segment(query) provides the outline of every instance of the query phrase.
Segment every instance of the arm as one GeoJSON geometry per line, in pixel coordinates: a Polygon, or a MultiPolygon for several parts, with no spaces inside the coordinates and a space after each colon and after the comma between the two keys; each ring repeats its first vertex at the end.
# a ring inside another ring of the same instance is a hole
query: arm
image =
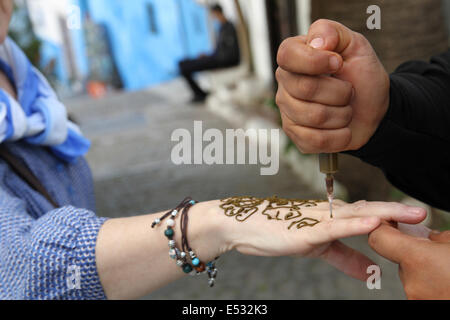
{"type": "Polygon", "coordinates": [[[95,260],[95,248],[98,232],[105,219],[97,217],[91,211],[68,206],[53,210],[37,219],[30,216],[26,211],[26,204],[20,199],[13,197],[1,188],[0,197],[2,204],[0,211],[0,259],[2,263],[0,267],[0,275],[1,299],[104,299],[105,295],[98,277],[95,260]],[[69,286],[68,281],[73,277],[74,287],[69,286]]]}
{"type": "Polygon", "coordinates": [[[450,202],[448,195],[450,188],[450,131],[448,127],[450,120],[450,52],[434,57],[429,64],[422,62],[411,62],[403,65],[389,77],[368,40],[361,35],[336,22],[328,20],[319,20],[312,24],[307,36],[286,39],[279,48],[277,78],[278,82],[277,103],[280,109],[285,131],[303,153],[320,153],[347,152],[381,168],[392,183],[409,194],[434,206],[450,210],[450,202]]]}
{"type": "Polygon", "coordinates": [[[403,191],[423,201],[446,210],[450,210],[450,201],[448,195],[450,188],[450,122],[450,51],[432,58],[430,63],[420,62],[411,62],[401,65],[390,77],[390,102],[388,111],[377,130],[367,144],[357,151],[352,151],[348,153],[382,169],[390,182],[403,191]]]}
{"type": "MultiPolygon", "coordinates": [[[[168,239],[163,235],[164,225],[151,229],[151,223],[162,214],[151,214],[126,218],[111,219],[99,218],[90,210],[66,206],[48,212],[37,218],[28,213],[24,201],[1,189],[0,196],[2,203],[0,210],[0,260],[9,262],[0,265],[1,299],[123,299],[138,298],[183,276],[183,272],[168,255],[168,239]]],[[[349,275],[362,280],[367,279],[366,266],[373,264],[368,258],[341,243],[337,239],[372,232],[380,223],[380,218],[408,223],[417,223],[425,218],[426,210],[393,203],[361,202],[349,205],[336,200],[334,210],[338,219],[329,219],[328,203],[311,201],[278,201],[258,199],[255,207],[217,201],[212,201],[196,204],[190,209],[187,233],[190,244],[202,261],[206,262],[228,251],[235,249],[244,254],[267,256],[281,256],[286,255],[320,257],[349,275]],[[246,212],[238,212],[242,209],[252,209],[246,212]]],[[[175,221],[175,239],[179,247],[180,241],[179,217],[175,221]]]]}
{"type": "MultiPolygon", "coordinates": [[[[374,262],[336,240],[340,238],[369,233],[380,224],[380,218],[411,223],[417,223],[425,217],[425,210],[392,203],[362,202],[349,205],[337,200],[335,211],[339,219],[329,220],[328,203],[323,202],[317,203],[310,201],[305,203],[293,202],[278,204],[261,199],[256,206],[241,206],[231,201],[223,202],[219,200],[200,203],[193,206],[189,213],[188,240],[200,259],[205,262],[234,249],[245,254],[264,256],[281,256],[286,255],[320,257],[350,275],[362,280],[367,279],[366,267],[374,262]],[[238,213],[240,208],[251,208],[257,210],[238,213]],[[302,224],[297,212],[301,212],[301,218],[306,218],[307,225],[302,224]]],[[[108,298],[113,299],[138,298],[183,276],[183,272],[168,255],[168,239],[162,234],[165,228],[164,221],[159,227],[151,228],[152,221],[162,214],[151,214],[135,217],[108,220],[101,229],[98,236],[96,251],[97,266],[101,282],[108,298]]],[[[179,217],[174,226],[176,244],[180,244],[179,217]]]]}

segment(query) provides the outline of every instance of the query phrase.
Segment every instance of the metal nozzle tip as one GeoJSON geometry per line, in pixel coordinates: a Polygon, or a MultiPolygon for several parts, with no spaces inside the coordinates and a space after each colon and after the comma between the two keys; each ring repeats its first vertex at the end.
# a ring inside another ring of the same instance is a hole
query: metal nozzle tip
{"type": "Polygon", "coordinates": [[[332,174],[327,174],[325,179],[326,183],[326,189],[328,194],[333,194],[334,188],[334,179],[332,174]]]}
{"type": "Polygon", "coordinates": [[[333,218],[332,201],[329,201],[330,211],[330,218],[333,218]]]}
{"type": "Polygon", "coordinates": [[[330,218],[333,218],[332,205],[332,204],[334,197],[334,179],[332,174],[327,174],[325,180],[326,181],[327,197],[329,202],[330,210],[330,218]]]}

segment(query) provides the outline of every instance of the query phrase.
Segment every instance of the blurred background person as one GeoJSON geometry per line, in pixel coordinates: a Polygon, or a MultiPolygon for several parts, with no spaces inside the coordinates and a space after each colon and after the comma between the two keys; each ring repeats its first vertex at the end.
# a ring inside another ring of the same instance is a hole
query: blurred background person
{"type": "Polygon", "coordinates": [[[211,55],[202,54],[196,59],[186,59],[179,62],[180,72],[189,85],[194,95],[192,102],[203,102],[206,98],[208,93],[202,89],[194,79],[194,73],[201,71],[228,68],[238,65],[240,61],[240,54],[239,43],[236,30],[232,23],[228,21],[221,6],[217,4],[210,6],[210,10],[214,20],[220,25],[218,34],[216,47],[214,51],[211,55]]]}

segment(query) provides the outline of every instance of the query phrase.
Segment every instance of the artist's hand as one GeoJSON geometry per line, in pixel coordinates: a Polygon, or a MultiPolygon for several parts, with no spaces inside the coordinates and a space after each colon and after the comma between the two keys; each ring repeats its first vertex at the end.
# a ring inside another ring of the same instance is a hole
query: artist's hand
{"type": "Polygon", "coordinates": [[[253,213],[251,205],[246,204],[236,205],[227,204],[224,208],[232,208],[227,212],[223,212],[223,206],[215,220],[221,225],[216,239],[224,235],[227,250],[235,249],[244,254],[264,256],[297,256],[320,257],[347,274],[361,280],[366,280],[368,276],[366,272],[368,266],[375,264],[364,255],[348,247],[337,240],[346,237],[367,234],[375,229],[381,223],[381,219],[409,223],[418,223],[426,217],[426,209],[411,207],[397,203],[369,202],[361,201],[350,205],[336,199],[333,212],[336,218],[330,219],[329,206],[327,202],[322,202],[314,206],[300,205],[301,217],[296,210],[290,210],[292,203],[276,205],[264,212],[268,204],[268,200],[258,205],[258,211],[253,213]],[[245,208],[250,209],[237,215],[239,208],[245,208]],[[303,222],[310,225],[304,226],[301,222],[304,217],[303,222]],[[314,221],[321,221],[314,225],[314,221]]]}
{"type": "Polygon", "coordinates": [[[399,264],[399,275],[404,287],[405,292],[408,299],[450,299],[450,272],[448,267],[450,264],[450,231],[436,234],[431,233],[429,238],[417,237],[405,234],[393,226],[387,224],[383,224],[370,234],[369,239],[369,244],[377,253],[394,262],[399,264]]]}
{"type": "Polygon", "coordinates": [[[280,46],[277,59],[279,66],[276,75],[279,86],[276,98],[282,117],[284,130],[303,153],[327,153],[358,149],[365,145],[376,130],[387,110],[389,102],[389,77],[369,42],[365,37],[336,22],[328,20],[317,20],[311,27],[307,36],[300,36],[286,39],[280,46]]]}

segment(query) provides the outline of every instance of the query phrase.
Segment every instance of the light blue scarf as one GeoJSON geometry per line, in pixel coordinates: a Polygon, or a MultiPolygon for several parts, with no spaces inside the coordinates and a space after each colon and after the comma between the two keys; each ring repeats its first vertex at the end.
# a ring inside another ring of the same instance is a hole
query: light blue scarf
{"type": "Polygon", "coordinates": [[[0,143],[7,141],[16,141],[22,139],[31,144],[48,146],[56,156],[68,162],[73,162],[80,156],[86,154],[90,146],[90,142],[82,134],[78,126],[68,120],[66,108],[58,99],[56,95],[42,74],[34,68],[21,50],[11,39],[7,38],[5,42],[0,45],[0,68],[8,77],[15,87],[17,94],[17,100],[0,88],[0,143]]]}

